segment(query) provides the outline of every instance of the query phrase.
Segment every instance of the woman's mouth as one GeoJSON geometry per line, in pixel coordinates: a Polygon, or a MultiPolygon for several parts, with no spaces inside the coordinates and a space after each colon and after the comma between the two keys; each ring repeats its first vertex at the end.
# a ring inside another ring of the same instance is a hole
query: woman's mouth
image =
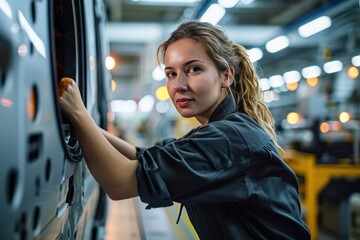
{"type": "Polygon", "coordinates": [[[180,107],[186,107],[190,105],[190,104],[193,100],[189,98],[180,98],[182,99],[178,99],[177,102],[180,107]]]}

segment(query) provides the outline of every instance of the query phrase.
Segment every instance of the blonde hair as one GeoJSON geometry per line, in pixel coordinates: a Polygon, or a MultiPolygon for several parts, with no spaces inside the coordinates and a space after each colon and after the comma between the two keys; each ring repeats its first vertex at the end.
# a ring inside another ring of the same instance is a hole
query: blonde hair
{"type": "Polygon", "coordinates": [[[234,82],[229,88],[229,94],[232,95],[239,109],[259,124],[270,136],[278,147],[276,135],[275,122],[269,110],[265,104],[259,82],[259,79],[255,69],[244,47],[229,40],[226,31],[219,26],[215,26],[209,23],[192,20],[181,24],[171,35],[169,39],[160,45],[157,51],[157,58],[158,62],[162,62],[166,51],[170,44],[178,40],[186,38],[192,39],[200,43],[203,49],[214,62],[219,72],[223,72],[227,70],[232,66],[235,70],[234,82]]]}

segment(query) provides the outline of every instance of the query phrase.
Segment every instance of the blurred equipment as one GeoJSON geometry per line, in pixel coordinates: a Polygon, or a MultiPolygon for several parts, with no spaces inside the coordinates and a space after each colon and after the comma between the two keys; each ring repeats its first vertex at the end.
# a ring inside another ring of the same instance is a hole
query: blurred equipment
{"type": "Polygon", "coordinates": [[[340,239],[347,239],[349,232],[349,228],[352,224],[351,222],[351,218],[349,218],[350,211],[350,196],[355,193],[360,193],[360,179],[344,178],[338,179],[332,179],[330,182],[319,195],[319,205],[321,205],[320,212],[320,217],[319,222],[322,229],[327,231],[333,235],[340,239]]]}
{"type": "Polygon", "coordinates": [[[355,240],[360,239],[360,192],[356,192],[358,193],[354,193],[350,196],[349,203],[349,240],[355,240]]]}
{"type": "MultiPolygon", "coordinates": [[[[299,193],[302,207],[304,208],[304,218],[312,234],[313,239],[317,239],[319,230],[319,214],[325,213],[319,210],[321,209],[319,199],[321,192],[330,184],[332,180],[337,179],[350,180],[360,182],[360,164],[347,163],[329,164],[320,164],[317,162],[317,158],[315,154],[307,153],[292,149],[285,149],[285,152],[288,163],[298,177],[299,183],[299,193]]],[[[338,203],[348,200],[346,199],[337,199],[338,203]]],[[[331,219],[328,221],[337,221],[339,215],[335,219],[331,219]]],[[[344,212],[344,210],[339,209],[334,211],[344,212]]],[[[333,223],[327,222],[328,226],[329,226],[333,223]]],[[[340,196],[341,193],[335,193],[340,196]]],[[[347,227],[343,227],[342,230],[347,227]]]]}

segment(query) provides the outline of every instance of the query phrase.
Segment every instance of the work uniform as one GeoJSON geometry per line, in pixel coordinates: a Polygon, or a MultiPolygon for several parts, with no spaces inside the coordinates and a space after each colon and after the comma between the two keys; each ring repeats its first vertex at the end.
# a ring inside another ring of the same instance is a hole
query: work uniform
{"type": "Polygon", "coordinates": [[[138,155],[139,165],[136,172],[138,185],[138,192],[142,201],[148,204],[148,208],[166,207],[172,205],[174,201],[182,204],[186,209],[190,219],[200,239],[234,239],[238,240],[253,239],[268,239],[283,240],[296,239],[303,240],[310,239],[310,233],[301,216],[301,210],[298,197],[297,180],[295,174],[280,157],[274,144],[270,137],[258,124],[236,108],[231,98],[227,97],[220,103],[207,124],[194,129],[179,139],[168,139],[148,148],[138,148],[138,155]]]}

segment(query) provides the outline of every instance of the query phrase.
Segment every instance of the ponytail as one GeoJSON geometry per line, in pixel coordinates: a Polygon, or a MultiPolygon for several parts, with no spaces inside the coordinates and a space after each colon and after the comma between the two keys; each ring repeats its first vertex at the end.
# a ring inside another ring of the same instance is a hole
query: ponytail
{"type": "Polygon", "coordinates": [[[269,110],[264,101],[262,92],[257,73],[253,64],[250,60],[248,55],[244,47],[238,44],[233,44],[232,48],[235,54],[239,57],[238,67],[235,67],[235,75],[234,84],[230,87],[230,91],[231,91],[239,108],[243,112],[255,121],[268,133],[275,143],[280,150],[282,150],[280,146],[277,143],[277,137],[275,127],[275,122],[272,115],[269,110]]]}

